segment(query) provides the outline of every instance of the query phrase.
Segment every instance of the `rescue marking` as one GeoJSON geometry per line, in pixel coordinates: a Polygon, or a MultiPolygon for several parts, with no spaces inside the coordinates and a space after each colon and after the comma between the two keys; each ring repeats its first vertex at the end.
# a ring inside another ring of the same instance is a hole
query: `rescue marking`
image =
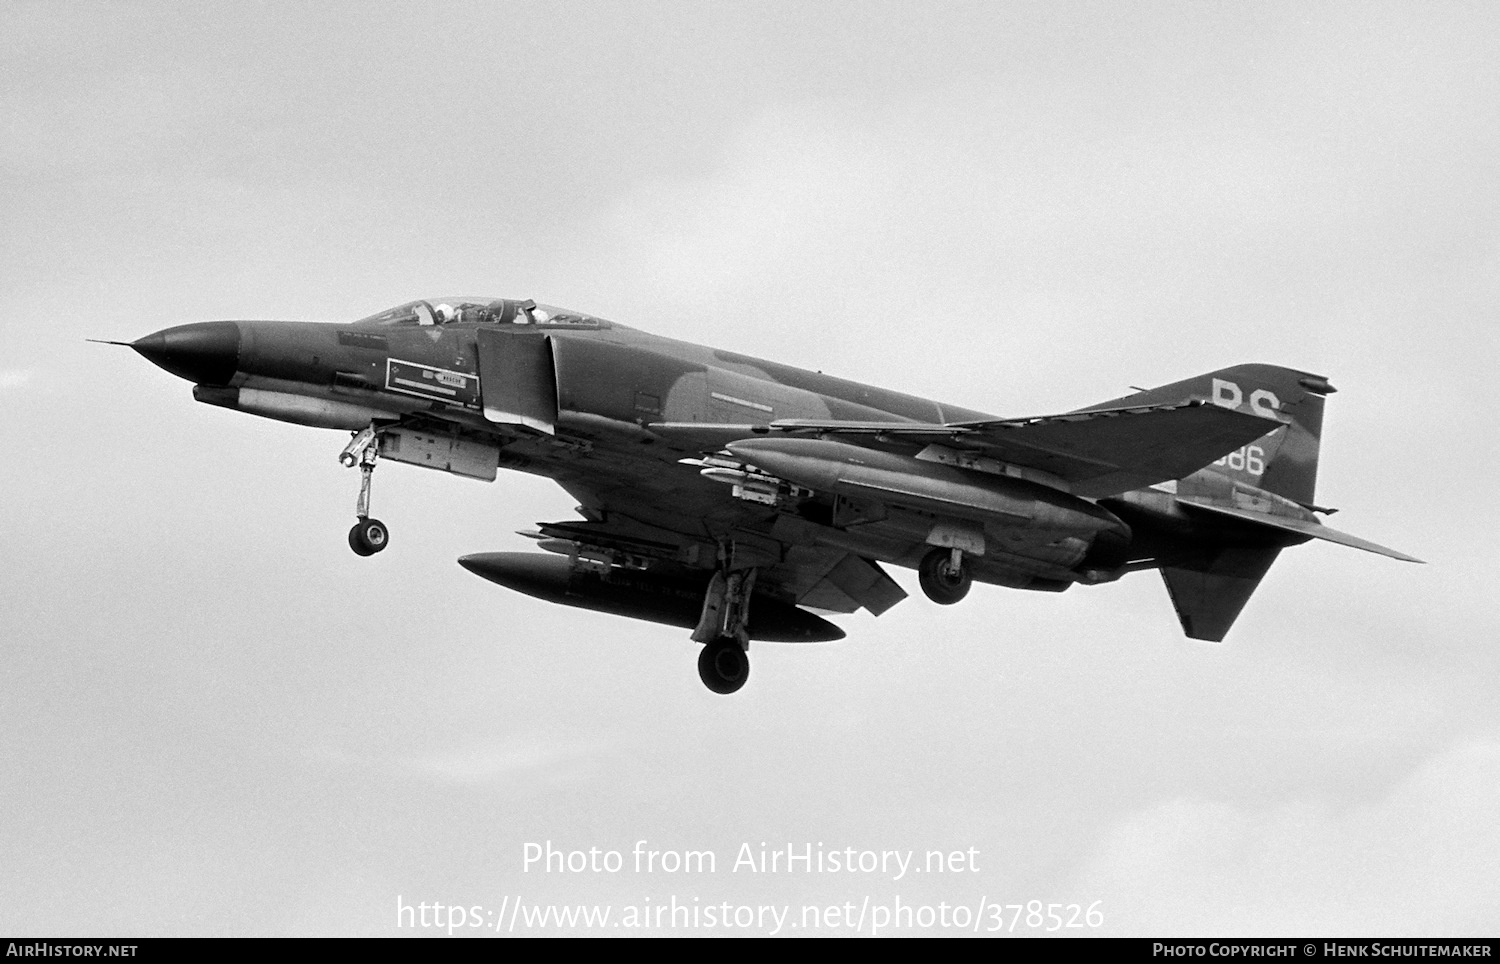
{"type": "Polygon", "coordinates": [[[398,378],[393,378],[392,383],[398,385],[404,385],[410,388],[418,389],[417,394],[425,394],[431,392],[436,392],[451,397],[458,395],[457,390],[427,385],[406,379],[398,378]]]}
{"type": "Polygon", "coordinates": [[[477,375],[444,369],[419,363],[387,359],[386,388],[391,391],[436,400],[457,402],[469,408],[477,408],[479,400],[479,381],[477,375]]]}

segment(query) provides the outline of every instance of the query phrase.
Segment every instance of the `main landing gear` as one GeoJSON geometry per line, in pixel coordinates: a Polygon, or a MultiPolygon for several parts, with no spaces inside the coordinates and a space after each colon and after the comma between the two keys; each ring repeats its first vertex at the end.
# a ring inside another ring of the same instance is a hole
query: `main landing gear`
{"type": "Polygon", "coordinates": [[[749,637],[748,630],[749,606],[757,571],[753,569],[716,572],[706,592],[702,614],[691,638],[705,645],[697,661],[700,677],[707,688],[716,693],[727,695],[740,689],[748,678],[750,666],[748,656],[749,637]]]}
{"type": "Polygon", "coordinates": [[[749,675],[749,661],[747,652],[738,641],[731,638],[721,638],[704,645],[699,655],[698,668],[702,681],[712,692],[723,695],[733,693],[743,686],[749,675]]]}
{"type": "Polygon", "coordinates": [[[922,559],[918,571],[921,588],[930,600],[941,605],[951,605],[966,597],[972,583],[972,576],[963,564],[962,549],[934,548],[922,559]]]}
{"type": "Polygon", "coordinates": [[[356,435],[340,454],[339,460],[346,467],[360,466],[361,481],[356,510],[357,521],[348,534],[349,547],[358,555],[369,556],[383,550],[389,542],[389,532],[385,525],[378,520],[369,518],[369,508],[372,478],[379,451],[380,438],[375,426],[371,425],[356,435]]]}

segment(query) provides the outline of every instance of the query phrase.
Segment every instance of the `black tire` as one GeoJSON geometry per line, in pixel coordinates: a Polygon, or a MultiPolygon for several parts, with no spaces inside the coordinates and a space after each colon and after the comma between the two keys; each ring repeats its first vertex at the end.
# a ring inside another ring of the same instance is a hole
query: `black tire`
{"type": "Polygon", "coordinates": [[[707,688],[717,694],[726,695],[737,691],[746,683],[749,673],[748,655],[739,642],[733,639],[719,639],[704,646],[697,661],[700,677],[707,688]]]}
{"type": "Polygon", "coordinates": [[[362,519],[349,531],[349,543],[352,550],[362,556],[369,556],[381,551],[389,544],[389,531],[380,521],[372,519],[362,519]]]}
{"type": "Polygon", "coordinates": [[[965,566],[951,567],[951,550],[937,547],[925,556],[919,566],[919,582],[924,593],[930,600],[941,605],[951,605],[957,603],[967,595],[973,579],[965,566]]]}

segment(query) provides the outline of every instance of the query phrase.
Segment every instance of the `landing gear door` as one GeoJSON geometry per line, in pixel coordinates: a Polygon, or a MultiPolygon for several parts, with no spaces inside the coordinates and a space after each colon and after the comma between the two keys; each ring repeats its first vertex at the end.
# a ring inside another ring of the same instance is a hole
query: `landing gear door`
{"type": "Polygon", "coordinates": [[[499,424],[522,425],[547,434],[554,434],[557,415],[556,380],[550,338],[537,332],[479,328],[478,333],[478,362],[483,412],[486,419],[499,424]]]}

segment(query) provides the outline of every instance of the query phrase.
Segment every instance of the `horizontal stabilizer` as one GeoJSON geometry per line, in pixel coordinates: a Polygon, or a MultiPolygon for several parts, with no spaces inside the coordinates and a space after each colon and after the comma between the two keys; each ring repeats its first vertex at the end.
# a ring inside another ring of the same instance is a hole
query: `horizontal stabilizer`
{"type": "Polygon", "coordinates": [[[1201,510],[1263,526],[1384,555],[1398,560],[1419,563],[1423,560],[1325,526],[1315,521],[1275,516],[1241,508],[1188,500],[1179,500],[1180,504],[1191,509],[1201,510]]]}
{"type": "Polygon", "coordinates": [[[826,420],[784,420],[771,423],[777,432],[880,436],[923,444],[943,444],[975,452],[1000,461],[1042,472],[1064,482],[1073,493],[1092,498],[1100,498],[1185,476],[1244,445],[1280,428],[1282,421],[1218,406],[1197,398],[1167,404],[1107,409],[1040,417],[946,424],[845,422],[826,420]]]}

